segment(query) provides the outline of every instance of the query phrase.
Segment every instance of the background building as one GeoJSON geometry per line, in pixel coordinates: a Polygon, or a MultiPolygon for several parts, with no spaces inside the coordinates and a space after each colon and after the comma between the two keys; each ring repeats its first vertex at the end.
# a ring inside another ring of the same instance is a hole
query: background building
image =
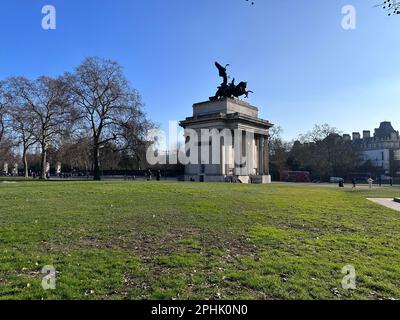
{"type": "MultiPolygon", "coordinates": [[[[384,121],[380,124],[379,128],[375,129],[374,135],[371,137],[371,132],[367,130],[363,131],[362,138],[360,133],[356,132],[353,133],[352,138],[353,143],[361,153],[362,159],[364,163],[368,163],[378,169],[380,169],[382,175],[394,177],[400,174],[400,138],[399,131],[397,131],[392,127],[391,122],[384,121]]],[[[349,135],[344,135],[344,138],[349,138],[349,135]]]]}

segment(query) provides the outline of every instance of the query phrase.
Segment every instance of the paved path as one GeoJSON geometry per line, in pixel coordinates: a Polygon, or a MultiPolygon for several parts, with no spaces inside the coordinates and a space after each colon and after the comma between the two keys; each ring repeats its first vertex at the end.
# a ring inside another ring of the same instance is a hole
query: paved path
{"type": "Polygon", "coordinates": [[[374,203],[382,205],[386,207],[400,212],[400,203],[395,202],[393,199],[394,198],[368,198],[367,200],[374,202],[374,203]]]}
{"type": "MultiPolygon", "coordinates": [[[[353,189],[353,185],[348,183],[344,183],[344,188],[339,188],[337,183],[304,183],[282,182],[275,182],[275,181],[271,183],[274,185],[295,186],[299,186],[320,187],[327,187],[339,189],[353,189]]],[[[373,185],[372,189],[370,190],[383,189],[399,189],[400,185],[388,186],[390,185],[383,185],[380,187],[377,185],[373,185]]],[[[357,184],[356,190],[362,189],[363,190],[370,189],[368,185],[366,184],[357,184]]]]}

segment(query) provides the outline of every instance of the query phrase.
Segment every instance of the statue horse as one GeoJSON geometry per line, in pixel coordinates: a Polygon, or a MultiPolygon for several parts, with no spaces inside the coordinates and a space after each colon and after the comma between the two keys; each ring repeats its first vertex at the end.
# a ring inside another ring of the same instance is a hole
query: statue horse
{"type": "Polygon", "coordinates": [[[238,98],[244,95],[247,99],[249,94],[249,93],[253,93],[253,91],[247,90],[247,82],[241,82],[237,85],[235,85],[235,79],[233,79],[233,80],[229,85],[223,84],[219,87],[214,97],[210,97],[210,101],[215,101],[222,98],[238,98]]]}
{"type": "Polygon", "coordinates": [[[248,99],[249,93],[254,93],[253,91],[247,90],[247,82],[240,82],[234,89],[232,93],[233,96],[237,98],[238,98],[243,95],[248,99]]]}

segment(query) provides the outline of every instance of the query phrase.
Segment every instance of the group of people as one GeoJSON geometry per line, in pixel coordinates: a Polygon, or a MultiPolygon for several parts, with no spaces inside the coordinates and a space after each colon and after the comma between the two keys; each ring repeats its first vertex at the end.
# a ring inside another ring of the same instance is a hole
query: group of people
{"type": "MultiPolygon", "coordinates": [[[[151,170],[149,168],[146,173],[147,181],[151,181],[152,179],[153,174],[151,170]]],[[[157,170],[156,175],[156,180],[159,181],[161,180],[161,171],[159,170],[157,170]]]]}
{"type": "MultiPolygon", "coordinates": [[[[147,181],[151,181],[153,177],[153,173],[149,168],[146,172],[145,170],[145,176],[147,181]]],[[[156,180],[159,181],[161,180],[162,175],[160,170],[157,170],[156,173],[156,180]]],[[[124,179],[127,180],[136,180],[136,176],[134,175],[132,176],[124,176],[124,179]]]]}
{"type": "MultiPolygon", "coordinates": [[[[34,171],[30,170],[29,173],[29,174],[33,179],[40,178],[41,176],[41,172],[38,173],[34,171]]],[[[50,179],[50,173],[48,173],[50,172],[46,173],[46,178],[49,179],[50,179]]]]}
{"type": "MultiPolygon", "coordinates": [[[[370,177],[371,178],[367,179],[367,182],[370,189],[372,188],[375,181],[370,177]]],[[[353,178],[352,181],[353,188],[354,190],[357,186],[357,182],[356,178],[353,178]]],[[[339,187],[343,188],[344,186],[344,180],[340,180],[339,183],[339,187]]],[[[379,186],[381,187],[382,185],[382,180],[380,176],[378,179],[379,186]]],[[[392,185],[393,187],[393,180],[391,177],[389,182],[391,187],[392,185]]]]}

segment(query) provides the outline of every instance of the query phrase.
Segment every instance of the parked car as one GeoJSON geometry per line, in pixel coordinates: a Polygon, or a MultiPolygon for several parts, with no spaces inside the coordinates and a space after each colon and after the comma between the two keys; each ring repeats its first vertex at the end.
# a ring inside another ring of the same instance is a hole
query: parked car
{"type": "Polygon", "coordinates": [[[329,182],[332,183],[337,183],[344,182],[344,179],[340,177],[330,177],[329,182]]]}

